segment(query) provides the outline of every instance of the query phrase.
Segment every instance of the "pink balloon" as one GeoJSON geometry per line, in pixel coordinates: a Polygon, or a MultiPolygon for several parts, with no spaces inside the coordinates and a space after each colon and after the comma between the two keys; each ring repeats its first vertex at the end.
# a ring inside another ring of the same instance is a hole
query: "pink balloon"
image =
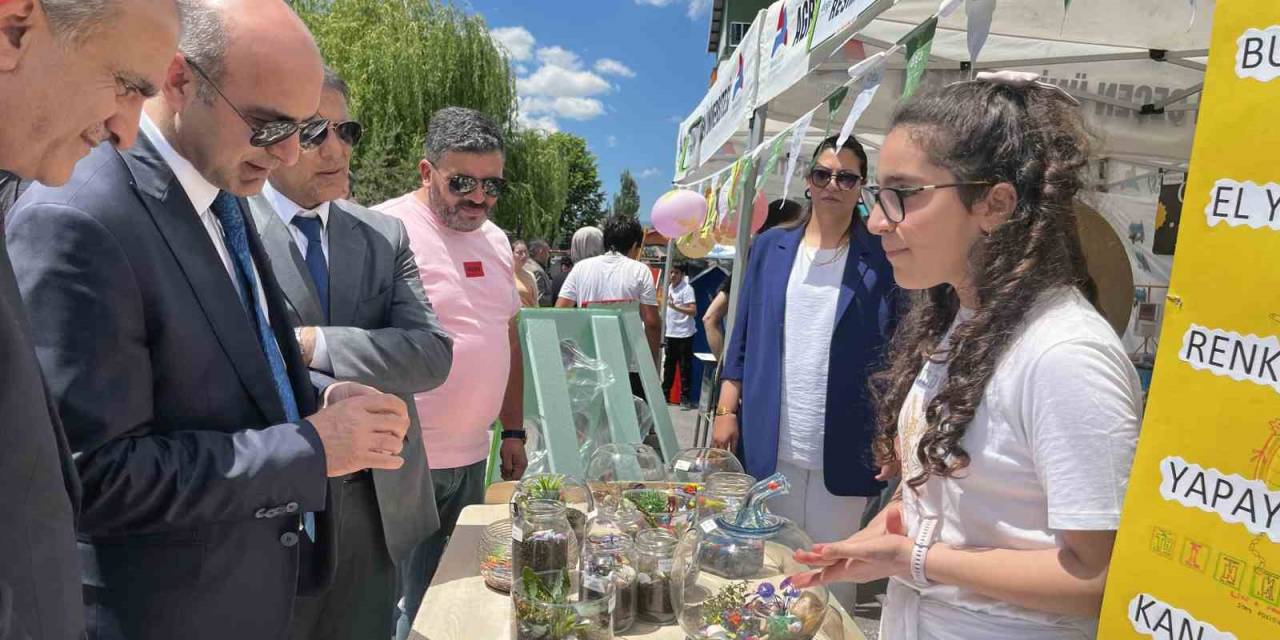
{"type": "Polygon", "coordinates": [[[762,190],[757,193],[753,202],[751,226],[753,234],[758,232],[765,222],[768,214],[768,201],[765,192],[762,190]]]}
{"type": "Polygon", "coordinates": [[[675,238],[692,232],[699,229],[705,217],[708,205],[705,197],[692,190],[677,189],[668,192],[658,199],[651,211],[651,223],[658,232],[669,238],[675,238]]]}

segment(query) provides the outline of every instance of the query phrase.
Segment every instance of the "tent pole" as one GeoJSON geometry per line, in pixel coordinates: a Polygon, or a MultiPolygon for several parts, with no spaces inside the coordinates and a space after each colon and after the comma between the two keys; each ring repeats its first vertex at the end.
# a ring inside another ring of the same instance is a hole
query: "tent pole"
{"type": "MultiPolygon", "coordinates": [[[[751,197],[742,198],[739,209],[734,261],[731,274],[732,284],[729,293],[729,305],[725,319],[725,349],[732,338],[740,297],[740,292],[746,268],[752,229],[751,221],[754,201],[754,189],[751,197]]],[[[751,120],[750,141],[747,148],[754,149],[764,142],[767,117],[767,106],[760,106],[755,111],[751,120]]],[[[723,366],[723,354],[715,354],[718,358],[716,381],[711,398],[713,409],[718,406],[720,371],[723,366]]],[[[761,164],[758,158],[744,178],[746,185],[754,185],[760,172],[761,164]]],[[[708,441],[714,419],[708,418],[709,425],[705,430],[699,429],[703,442],[697,442],[695,446],[709,446],[708,441]]]]}

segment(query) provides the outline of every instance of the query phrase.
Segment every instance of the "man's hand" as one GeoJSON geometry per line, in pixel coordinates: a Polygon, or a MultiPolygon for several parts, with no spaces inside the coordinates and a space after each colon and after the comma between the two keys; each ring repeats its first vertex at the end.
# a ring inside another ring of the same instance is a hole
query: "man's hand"
{"type": "Polygon", "coordinates": [[[398,469],[405,463],[400,456],[409,424],[407,408],[404,402],[395,396],[381,393],[367,386],[346,382],[331,385],[325,392],[324,401],[325,408],[308,418],[320,437],[325,451],[328,477],[338,477],[366,469],[398,469]]]}
{"type": "Polygon", "coordinates": [[[502,440],[500,450],[502,480],[509,481],[521,479],[527,467],[527,457],[524,442],[517,438],[507,438],[502,440]]]}

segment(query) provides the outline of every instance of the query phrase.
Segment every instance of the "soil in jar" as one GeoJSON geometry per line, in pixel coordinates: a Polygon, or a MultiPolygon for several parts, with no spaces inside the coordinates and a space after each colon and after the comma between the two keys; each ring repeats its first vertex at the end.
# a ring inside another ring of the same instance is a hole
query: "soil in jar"
{"type": "Polygon", "coordinates": [[[633,625],[636,616],[637,598],[637,580],[635,570],[629,566],[619,566],[611,569],[605,569],[601,574],[596,574],[597,567],[592,569],[593,576],[584,581],[584,589],[589,599],[601,598],[604,594],[603,588],[597,589],[592,587],[599,585],[597,581],[612,580],[615,588],[615,605],[613,617],[613,629],[615,633],[621,633],[627,631],[633,625]]]}
{"type": "Polygon", "coordinates": [[[675,621],[676,617],[674,607],[671,601],[671,594],[670,577],[661,575],[656,576],[640,575],[637,586],[637,614],[639,619],[649,622],[661,624],[667,624],[675,621]]]}
{"type": "Polygon", "coordinates": [[[519,575],[526,566],[537,573],[563,570],[568,569],[568,558],[569,542],[565,535],[553,532],[540,532],[520,541],[512,541],[512,562],[513,575],[519,575]]]}

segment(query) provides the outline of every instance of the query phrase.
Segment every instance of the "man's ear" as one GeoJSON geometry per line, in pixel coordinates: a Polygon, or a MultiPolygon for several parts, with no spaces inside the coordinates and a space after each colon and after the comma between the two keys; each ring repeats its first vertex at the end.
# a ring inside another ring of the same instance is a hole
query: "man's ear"
{"type": "Polygon", "coordinates": [[[425,187],[429,186],[432,172],[432,168],[429,162],[425,158],[420,161],[418,167],[421,179],[422,186],[425,187]]]}
{"type": "Polygon", "coordinates": [[[29,49],[34,38],[40,30],[48,31],[48,24],[36,0],[0,0],[0,72],[11,72],[17,69],[29,49]]]}
{"type": "Polygon", "coordinates": [[[979,225],[983,232],[988,234],[998,226],[1008,220],[1017,207],[1018,199],[1016,191],[1012,184],[1004,181],[993,186],[982,200],[975,204],[974,213],[979,216],[979,225]]]}
{"type": "Polygon", "coordinates": [[[196,78],[187,65],[183,54],[179,52],[173,56],[165,73],[163,84],[161,88],[161,97],[173,112],[181,112],[189,105],[192,100],[197,99],[199,86],[196,78]]]}

